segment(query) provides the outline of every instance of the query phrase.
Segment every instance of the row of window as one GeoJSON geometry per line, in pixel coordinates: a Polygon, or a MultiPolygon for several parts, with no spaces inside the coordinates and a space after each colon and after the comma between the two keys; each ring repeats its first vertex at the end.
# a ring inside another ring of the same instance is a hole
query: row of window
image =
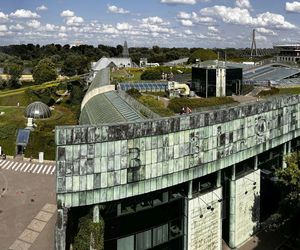
{"type": "Polygon", "coordinates": [[[117,250],[143,250],[150,249],[157,246],[167,242],[183,235],[182,224],[182,219],[177,219],[162,225],[143,232],[138,233],[130,236],[118,239],[117,244],[117,250]]]}

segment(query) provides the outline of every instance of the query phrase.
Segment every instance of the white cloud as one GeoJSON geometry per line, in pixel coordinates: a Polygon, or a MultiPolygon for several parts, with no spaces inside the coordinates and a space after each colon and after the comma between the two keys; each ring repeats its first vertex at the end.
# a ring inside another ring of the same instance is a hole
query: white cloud
{"type": "Polygon", "coordinates": [[[118,7],[114,5],[109,5],[108,3],[107,8],[108,12],[110,13],[121,14],[125,14],[129,13],[129,11],[124,9],[120,7],[118,7]]]}
{"type": "Polygon", "coordinates": [[[6,25],[0,25],[0,32],[6,32],[8,30],[6,25]]]}
{"type": "Polygon", "coordinates": [[[250,0],[236,0],[236,6],[240,8],[250,9],[252,8],[251,5],[250,0]]]}
{"type": "Polygon", "coordinates": [[[214,26],[209,26],[208,29],[210,32],[218,33],[220,31],[214,26]]]}
{"type": "Polygon", "coordinates": [[[17,18],[39,18],[40,16],[36,13],[29,10],[21,9],[19,9],[14,12],[10,14],[10,17],[17,18]]]}
{"type": "Polygon", "coordinates": [[[172,5],[181,4],[193,5],[196,4],[197,1],[195,0],[162,0],[159,2],[172,5]]]}
{"type": "Polygon", "coordinates": [[[41,24],[39,21],[35,20],[31,20],[27,22],[26,21],[27,26],[28,26],[35,29],[39,28],[41,24]]]}
{"type": "Polygon", "coordinates": [[[84,21],[85,20],[81,17],[75,16],[70,16],[72,17],[68,17],[66,20],[66,25],[71,26],[80,26],[84,21]]]}
{"type": "Polygon", "coordinates": [[[277,34],[277,33],[270,29],[264,28],[256,28],[256,31],[261,34],[268,35],[276,36],[277,34]]]}
{"type": "Polygon", "coordinates": [[[3,13],[4,12],[0,12],[0,22],[4,22],[8,20],[8,15],[3,13]]]}
{"type": "Polygon", "coordinates": [[[58,36],[60,38],[65,39],[69,36],[65,33],[59,33],[58,36]]]}
{"type": "Polygon", "coordinates": [[[142,23],[147,24],[168,24],[167,22],[163,22],[165,21],[161,18],[157,16],[154,16],[152,17],[143,18],[142,20],[142,23]]]}
{"type": "Polygon", "coordinates": [[[38,7],[35,9],[38,11],[44,11],[49,9],[44,5],[42,5],[38,7]]]}
{"type": "Polygon", "coordinates": [[[76,14],[72,11],[70,10],[65,10],[61,12],[60,15],[62,17],[72,17],[76,14]]]}
{"type": "Polygon", "coordinates": [[[11,30],[22,30],[25,28],[20,24],[15,24],[17,25],[12,25],[8,28],[11,30]]]}
{"type": "Polygon", "coordinates": [[[223,6],[216,5],[216,6],[204,8],[200,12],[202,15],[219,18],[225,23],[244,25],[258,26],[263,27],[271,27],[279,29],[291,29],[296,28],[296,26],[286,21],[284,16],[278,14],[267,12],[260,14],[259,13],[256,17],[252,17],[248,9],[234,8],[223,6]]]}
{"type": "Polygon", "coordinates": [[[193,26],[193,22],[190,20],[182,19],[184,20],[180,20],[181,24],[184,26],[193,26]]]}
{"type": "Polygon", "coordinates": [[[183,32],[188,35],[192,35],[194,33],[190,30],[188,29],[183,32]]]}
{"type": "Polygon", "coordinates": [[[84,20],[82,17],[76,16],[74,12],[70,10],[65,10],[60,13],[61,17],[65,17],[66,25],[71,26],[78,26],[83,25],[81,24],[85,21],[84,20]]]}
{"type": "Polygon", "coordinates": [[[177,18],[182,19],[190,19],[191,18],[191,14],[190,14],[186,12],[181,12],[183,11],[179,12],[177,15],[177,18]]]}
{"type": "Polygon", "coordinates": [[[285,7],[286,11],[300,13],[300,2],[296,1],[292,2],[286,2],[286,6],[285,7]]]}
{"type": "Polygon", "coordinates": [[[102,32],[108,34],[116,34],[120,32],[116,29],[116,28],[111,25],[104,24],[103,27],[102,32]]]}
{"type": "Polygon", "coordinates": [[[123,23],[117,23],[116,29],[117,28],[119,30],[129,30],[133,27],[131,25],[125,22],[123,23]]]}

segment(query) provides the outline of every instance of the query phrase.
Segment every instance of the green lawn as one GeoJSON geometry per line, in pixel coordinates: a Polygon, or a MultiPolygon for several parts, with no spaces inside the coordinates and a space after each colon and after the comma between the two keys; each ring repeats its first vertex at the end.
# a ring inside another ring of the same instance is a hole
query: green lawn
{"type": "Polygon", "coordinates": [[[137,82],[141,81],[140,77],[143,72],[141,69],[131,68],[124,68],[122,69],[116,70],[111,72],[111,76],[113,80],[113,81],[122,82],[137,82]]]}

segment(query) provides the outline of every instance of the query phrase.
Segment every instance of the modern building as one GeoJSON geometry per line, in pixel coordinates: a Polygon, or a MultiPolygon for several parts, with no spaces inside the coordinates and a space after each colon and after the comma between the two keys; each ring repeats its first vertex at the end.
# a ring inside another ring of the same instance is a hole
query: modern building
{"type": "Polygon", "coordinates": [[[210,97],[218,97],[235,95],[239,95],[241,92],[243,76],[243,72],[242,68],[235,68],[227,67],[224,62],[223,66],[219,64],[205,67],[192,67],[192,77],[191,90],[195,91],[197,95],[207,98],[210,97]]]}
{"type": "Polygon", "coordinates": [[[270,189],[273,183],[272,174],[276,168],[284,167],[283,156],[300,146],[300,95],[284,96],[202,112],[164,118],[157,118],[129,97],[121,90],[116,91],[108,87],[110,77],[108,69],[102,69],[98,74],[87,93],[81,112],[80,125],[74,126],[61,126],[56,128],[57,162],[57,200],[59,205],[56,232],[56,249],[68,249],[74,240],[73,233],[80,217],[92,211],[94,222],[105,221],[104,237],[105,249],[114,250],[161,249],[180,250],[214,250],[221,249],[223,240],[232,248],[237,248],[245,243],[259,228],[260,222],[277,207],[270,194],[276,194],[270,189]]]}
{"type": "Polygon", "coordinates": [[[277,57],[277,61],[280,62],[298,63],[300,60],[300,43],[292,43],[290,44],[280,44],[274,45],[274,48],[279,50],[280,51],[278,56],[277,57]]]}

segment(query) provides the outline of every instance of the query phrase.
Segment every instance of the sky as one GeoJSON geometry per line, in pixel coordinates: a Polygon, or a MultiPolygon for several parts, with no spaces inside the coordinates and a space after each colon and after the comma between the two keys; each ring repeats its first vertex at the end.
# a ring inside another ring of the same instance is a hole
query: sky
{"type": "Polygon", "coordinates": [[[252,30],[256,28],[256,42],[258,48],[268,48],[277,43],[299,42],[300,30],[300,1],[270,0],[0,0],[0,45],[29,43],[40,44],[58,43],[63,44],[88,44],[95,45],[102,44],[114,46],[123,44],[126,39],[129,47],[151,47],[155,45],[162,47],[198,47],[211,48],[215,47],[222,48],[231,47],[240,48],[251,47],[252,30]]]}

